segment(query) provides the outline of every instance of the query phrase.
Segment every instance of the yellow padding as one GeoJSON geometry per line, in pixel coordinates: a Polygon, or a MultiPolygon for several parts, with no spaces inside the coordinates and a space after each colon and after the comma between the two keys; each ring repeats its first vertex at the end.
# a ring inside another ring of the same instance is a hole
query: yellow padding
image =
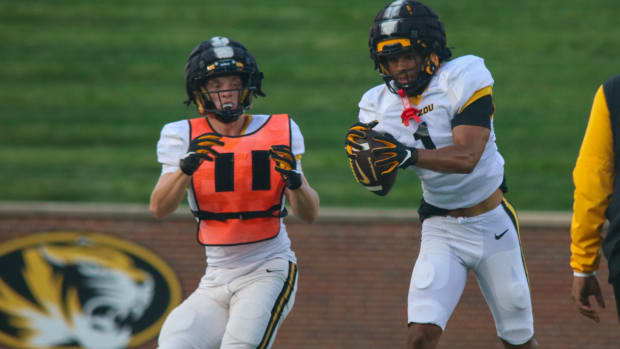
{"type": "Polygon", "coordinates": [[[403,47],[407,47],[411,46],[411,42],[409,39],[403,38],[399,38],[395,39],[392,39],[381,42],[377,45],[377,50],[378,52],[382,52],[383,48],[388,45],[392,45],[398,43],[400,43],[403,47]]]}

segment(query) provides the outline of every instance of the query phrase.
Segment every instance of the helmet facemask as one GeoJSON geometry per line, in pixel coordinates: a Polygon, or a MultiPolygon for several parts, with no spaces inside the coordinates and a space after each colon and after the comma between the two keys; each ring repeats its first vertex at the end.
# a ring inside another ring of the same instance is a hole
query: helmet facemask
{"type": "Polygon", "coordinates": [[[428,84],[432,76],[440,65],[438,55],[429,49],[427,44],[419,40],[412,46],[409,39],[398,39],[396,40],[386,40],[387,44],[379,43],[376,58],[376,65],[386,85],[391,92],[397,94],[399,89],[403,89],[409,96],[413,96],[421,94],[428,84]],[[410,55],[415,56],[416,65],[406,70],[394,71],[390,71],[388,61],[393,56],[410,55]],[[398,81],[397,75],[405,74],[409,77],[407,82],[398,81]],[[409,74],[415,70],[415,74],[409,74]]]}
{"type": "MultiPolygon", "coordinates": [[[[200,83],[198,88],[193,90],[194,100],[201,115],[213,114],[220,122],[229,123],[236,121],[243,113],[250,109],[252,101],[252,92],[256,88],[247,86],[247,78],[241,77],[241,86],[228,88],[214,88],[208,89],[209,81],[215,77],[204,80],[200,83]],[[232,95],[233,101],[229,96],[232,95]]],[[[230,76],[237,76],[235,75],[227,75],[230,76]]]]}

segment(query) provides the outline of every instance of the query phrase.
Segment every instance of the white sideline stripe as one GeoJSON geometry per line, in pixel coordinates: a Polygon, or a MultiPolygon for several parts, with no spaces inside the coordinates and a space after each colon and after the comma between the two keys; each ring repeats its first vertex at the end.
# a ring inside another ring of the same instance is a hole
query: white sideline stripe
{"type": "MultiPolygon", "coordinates": [[[[0,218],[44,216],[48,217],[53,216],[98,217],[102,218],[107,217],[113,219],[140,219],[155,220],[146,204],[91,203],[61,202],[48,202],[0,201],[0,218]]],[[[317,223],[344,223],[355,224],[384,223],[419,224],[417,209],[384,208],[321,207],[317,223]]],[[[567,228],[567,234],[572,216],[572,212],[556,211],[517,211],[521,227],[560,228],[567,228]]],[[[193,218],[187,206],[180,206],[168,219],[193,218]]],[[[290,216],[285,219],[291,222],[300,222],[294,216],[290,216]]]]}

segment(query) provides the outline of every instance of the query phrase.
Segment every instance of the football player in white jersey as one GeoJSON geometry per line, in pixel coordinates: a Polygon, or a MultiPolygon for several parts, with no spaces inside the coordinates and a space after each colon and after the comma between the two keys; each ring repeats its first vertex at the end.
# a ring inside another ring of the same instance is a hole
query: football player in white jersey
{"type": "Polygon", "coordinates": [[[215,37],[198,45],[191,53],[185,68],[186,90],[189,98],[186,104],[195,103],[201,116],[165,124],[157,148],[158,161],[162,164],[162,173],[151,195],[150,208],[155,217],[162,218],[172,213],[187,194],[190,207],[198,222],[198,241],[205,246],[207,267],[198,287],[187,299],[170,313],[162,327],[158,341],[159,349],[243,349],[270,348],[278,329],[293,306],[297,287],[297,272],[296,259],[282,218],[286,215],[284,196],[289,203],[294,214],[303,221],[312,223],[318,215],[319,197],[311,187],[301,171],[301,155],[304,151],[304,141],[299,128],[287,114],[261,115],[247,113],[255,96],[265,96],[261,89],[263,75],[249,51],[240,43],[225,37],[215,37]]]}
{"type": "Polygon", "coordinates": [[[530,290],[519,237],[518,221],[514,210],[502,194],[507,190],[504,181],[504,161],[496,146],[493,125],[494,106],[492,100],[493,79],[482,58],[470,55],[448,60],[452,53],[446,46],[445,30],[437,15],[427,6],[417,1],[397,0],[388,5],[377,14],[370,32],[369,44],[371,56],[385,83],[364,93],[359,105],[359,121],[349,129],[345,141],[346,154],[353,159],[362,147],[359,141],[370,128],[384,133],[380,138],[385,145],[372,151],[382,159],[375,161],[375,167],[384,173],[404,169],[415,171],[421,180],[423,195],[419,210],[422,226],[420,251],[412,273],[408,298],[409,348],[435,348],[462,294],[469,270],[473,271],[494,318],[498,335],[505,348],[536,348],[530,290]]]}

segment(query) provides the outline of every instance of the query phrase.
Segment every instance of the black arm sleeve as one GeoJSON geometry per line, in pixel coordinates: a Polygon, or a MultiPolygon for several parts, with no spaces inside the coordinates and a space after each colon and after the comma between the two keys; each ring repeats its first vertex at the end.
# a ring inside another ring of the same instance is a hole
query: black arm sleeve
{"type": "Polygon", "coordinates": [[[490,129],[491,121],[491,117],[494,112],[494,107],[491,95],[485,95],[469,105],[452,119],[452,128],[461,125],[468,125],[485,127],[490,129]]]}

